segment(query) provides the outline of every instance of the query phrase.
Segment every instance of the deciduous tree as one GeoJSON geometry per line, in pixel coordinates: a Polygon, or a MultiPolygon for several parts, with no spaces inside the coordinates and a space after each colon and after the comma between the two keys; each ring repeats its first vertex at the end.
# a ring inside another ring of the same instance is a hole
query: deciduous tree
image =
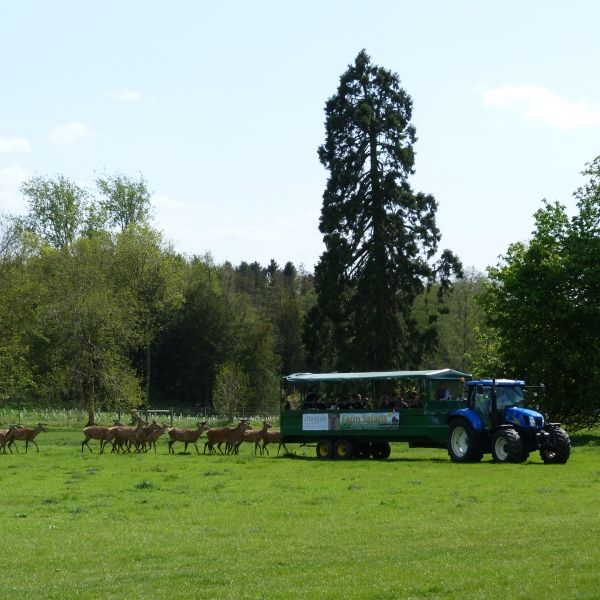
{"type": "Polygon", "coordinates": [[[103,196],[99,204],[105,212],[110,225],[119,228],[122,233],[130,224],[139,224],[147,222],[151,214],[151,206],[150,201],[152,193],[148,190],[147,182],[143,176],[138,180],[121,173],[116,173],[112,175],[104,175],[97,178],[95,182],[98,190],[103,196]]]}
{"type": "Polygon", "coordinates": [[[230,363],[223,364],[217,375],[213,392],[213,401],[216,410],[224,414],[228,414],[228,421],[232,423],[237,412],[239,417],[239,411],[247,407],[250,400],[250,381],[242,366],[236,363],[230,363]]]}
{"type": "Polygon", "coordinates": [[[29,227],[43,238],[45,242],[56,248],[72,245],[86,224],[90,202],[90,195],[88,190],[78,185],[62,175],[58,174],[54,179],[41,176],[33,176],[22,184],[20,188],[26,199],[29,206],[29,212],[27,220],[29,227]]]}
{"type": "Polygon", "coordinates": [[[489,324],[498,332],[498,350],[504,362],[504,370],[489,375],[525,378],[530,384],[544,382],[548,392],[539,401],[552,418],[574,429],[595,426],[600,420],[598,393],[600,384],[600,276],[600,156],[582,172],[589,177],[589,182],[575,192],[578,212],[570,219],[563,204],[544,202],[544,206],[535,213],[535,228],[529,241],[512,244],[500,263],[488,271],[491,280],[481,301],[487,313],[489,324]]]}

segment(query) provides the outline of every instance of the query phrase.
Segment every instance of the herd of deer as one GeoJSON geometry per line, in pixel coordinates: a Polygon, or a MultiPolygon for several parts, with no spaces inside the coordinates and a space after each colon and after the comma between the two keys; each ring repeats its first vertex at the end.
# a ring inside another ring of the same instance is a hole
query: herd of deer
{"type": "MultiPolygon", "coordinates": [[[[278,455],[282,445],[287,453],[287,448],[281,440],[279,431],[269,431],[271,425],[265,420],[261,429],[252,429],[248,420],[240,420],[236,427],[208,428],[205,422],[197,423],[197,429],[169,428],[166,424],[158,425],[155,420],[150,424],[140,419],[136,427],[127,427],[117,420],[112,427],[100,426],[87,426],[83,431],[85,438],[82,444],[82,453],[85,445],[92,451],[88,443],[91,440],[100,440],[100,453],[103,453],[107,444],[112,443],[112,452],[131,452],[132,447],[138,452],[146,452],[152,447],[156,450],[156,441],[167,431],[169,438],[168,445],[169,453],[175,453],[173,446],[177,441],[185,444],[184,451],[187,451],[188,444],[193,444],[199,454],[197,441],[205,430],[207,439],[203,453],[216,454],[217,450],[222,454],[238,454],[241,444],[245,442],[254,443],[255,454],[259,449],[261,456],[265,451],[269,454],[267,446],[272,443],[278,443],[278,455]],[[225,453],[221,447],[225,443],[225,453]]],[[[8,430],[0,430],[0,450],[6,454],[6,445],[12,454],[12,445],[18,450],[15,441],[25,441],[26,453],[30,442],[39,450],[35,438],[41,431],[47,432],[46,424],[41,423],[35,428],[29,428],[11,424],[8,430]]]]}
{"type": "Polygon", "coordinates": [[[166,431],[169,437],[168,445],[169,453],[175,453],[173,446],[177,441],[185,444],[183,451],[187,451],[188,444],[192,444],[199,455],[199,450],[196,443],[205,430],[207,439],[203,453],[208,449],[210,454],[216,454],[217,450],[223,454],[237,454],[242,443],[247,442],[255,444],[254,452],[259,449],[261,456],[265,450],[268,455],[267,445],[271,443],[279,443],[278,454],[281,446],[287,449],[280,439],[280,431],[268,431],[271,425],[264,420],[262,429],[252,429],[247,419],[240,420],[236,427],[208,428],[205,422],[197,423],[197,429],[169,428],[166,424],[158,425],[155,420],[150,424],[140,419],[136,427],[127,427],[115,420],[113,427],[95,426],[86,427],[83,431],[85,438],[82,444],[82,453],[85,445],[92,451],[88,443],[91,439],[100,441],[100,450],[102,454],[107,444],[112,443],[112,452],[131,452],[132,447],[137,452],[147,452],[149,448],[153,446],[156,453],[156,442],[166,431]],[[225,453],[221,447],[225,443],[225,453]]]}

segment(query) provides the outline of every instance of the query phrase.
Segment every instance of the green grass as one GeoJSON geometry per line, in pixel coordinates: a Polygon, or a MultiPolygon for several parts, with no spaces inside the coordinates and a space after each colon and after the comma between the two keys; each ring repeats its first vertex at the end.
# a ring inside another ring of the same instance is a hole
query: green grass
{"type": "Polygon", "coordinates": [[[440,450],[409,450],[405,444],[396,444],[388,461],[316,461],[313,448],[294,447],[295,457],[254,457],[246,444],[238,457],[198,456],[194,453],[167,455],[165,437],[160,440],[159,454],[132,455],[98,454],[98,442],[90,442],[95,452],[80,453],[81,432],[64,428],[38,436],[40,453],[32,452],[0,456],[0,520],[3,543],[0,589],[6,598],[282,598],[352,599],[441,598],[556,598],[600,598],[600,439],[597,435],[577,436],[570,462],[563,466],[545,466],[536,454],[524,465],[495,465],[487,458],[479,465],[455,465],[440,450]]]}

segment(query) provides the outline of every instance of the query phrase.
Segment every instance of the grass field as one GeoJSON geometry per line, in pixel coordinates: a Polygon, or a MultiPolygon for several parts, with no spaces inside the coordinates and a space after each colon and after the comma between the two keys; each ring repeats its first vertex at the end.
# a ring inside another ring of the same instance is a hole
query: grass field
{"type": "Polygon", "coordinates": [[[405,444],[394,444],[391,458],[385,461],[317,462],[313,448],[293,448],[295,457],[255,457],[246,444],[238,457],[185,454],[168,455],[164,436],[158,454],[98,455],[98,442],[90,442],[95,451],[81,454],[82,431],[64,427],[38,436],[40,451],[8,455],[0,455],[0,519],[3,543],[0,577],[1,598],[294,598],[340,599],[464,598],[600,598],[600,436],[575,436],[571,460],[564,466],[545,466],[536,454],[524,465],[494,465],[487,457],[481,464],[455,465],[442,450],[409,450],[405,444]]]}

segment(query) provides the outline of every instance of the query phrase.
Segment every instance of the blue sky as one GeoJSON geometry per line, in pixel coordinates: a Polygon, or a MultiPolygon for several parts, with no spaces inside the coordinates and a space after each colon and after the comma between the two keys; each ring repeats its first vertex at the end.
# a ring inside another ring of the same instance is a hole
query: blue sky
{"type": "Polygon", "coordinates": [[[573,210],[572,192],[585,181],[579,173],[600,151],[600,79],[598,75],[600,2],[561,2],[376,2],[334,1],[304,2],[56,1],[0,0],[0,209],[20,214],[26,210],[18,186],[29,175],[61,173],[90,188],[97,172],[143,173],[155,195],[156,223],[182,252],[195,253],[211,251],[216,260],[304,263],[311,270],[323,249],[317,223],[327,174],[317,159],[317,147],[324,141],[324,102],[335,92],[340,75],[363,47],[378,64],[397,72],[414,102],[413,122],[417,129],[415,190],[433,194],[439,202],[438,218],[443,248],[451,248],[467,265],[483,270],[505,252],[509,243],[529,237],[541,199],[559,200],[573,210]]]}

